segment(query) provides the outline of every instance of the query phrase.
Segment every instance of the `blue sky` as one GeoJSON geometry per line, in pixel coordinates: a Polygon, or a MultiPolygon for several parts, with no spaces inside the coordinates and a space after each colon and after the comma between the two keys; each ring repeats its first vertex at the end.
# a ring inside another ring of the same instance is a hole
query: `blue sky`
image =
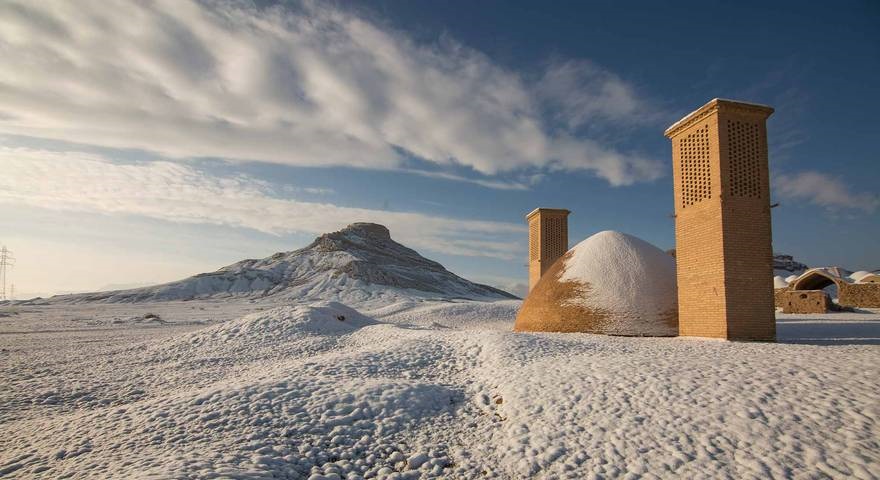
{"type": "Polygon", "coordinates": [[[673,246],[670,146],[662,130],[715,96],[764,103],[777,109],[768,124],[774,202],[774,248],[813,265],[839,265],[854,269],[879,269],[880,164],[875,146],[880,75],[880,8],[876,2],[840,2],[832,8],[810,3],[719,2],[378,2],[292,3],[168,0],[153,4],[87,1],[53,5],[11,1],[0,6],[0,214],[5,220],[0,239],[19,259],[10,276],[23,296],[168,281],[238,261],[302,247],[318,234],[358,220],[386,223],[396,238],[465,277],[518,291],[526,281],[524,214],[537,206],[570,208],[571,243],[610,228],[634,234],[664,249],[673,246]]]}

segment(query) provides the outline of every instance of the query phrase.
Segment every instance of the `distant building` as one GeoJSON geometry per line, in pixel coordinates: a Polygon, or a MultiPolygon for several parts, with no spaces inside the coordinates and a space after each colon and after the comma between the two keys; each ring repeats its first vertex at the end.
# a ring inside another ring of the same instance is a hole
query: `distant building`
{"type": "MultiPolygon", "coordinates": [[[[775,305],[788,313],[787,308],[795,308],[791,301],[797,302],[805,292],[814,291],[819,291],[834,287],[837,295],[837,305],[842,307],[863,308],[880,308],[880,276],[867,272],[856,272],[848,276],[843,275],[843,271],[838,267],[811,268],[791,281],[787,286],[775,289],[775,305]]],[[[790,313],[818,313],[811,310],[807,311],[791,310],[790,313]]]]}
{"type": "Polygon", "coordinates": [[[849,278],[856,283],[880,283],[880,274],[875,272],[861,271],[856,271],[849,275],[849,278]]]}

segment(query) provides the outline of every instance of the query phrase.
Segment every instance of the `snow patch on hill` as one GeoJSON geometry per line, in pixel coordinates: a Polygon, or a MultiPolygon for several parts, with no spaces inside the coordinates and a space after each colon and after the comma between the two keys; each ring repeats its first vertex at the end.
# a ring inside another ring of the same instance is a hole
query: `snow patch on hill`
{"type": "Polygon", "coordinates": [[[248,298],[275,297],[292,301],[331,300],[366,307],[391,304],[403,300],[461,299],[492,300],[517,298],[507,292],[488,286],[471,282],[448,271],[441,265],[394,241],[385,226],[368,223],[355,223],[340,231],[322,235],[305,248],[290,252],[280,252],[266,258],[244,260],[210,273],[204,273],[179,281],[151,287],[128,290],[59,296],[53,297],[52,302],[80,303],[85,302],[124,303],[241,297],[248,298]]]}

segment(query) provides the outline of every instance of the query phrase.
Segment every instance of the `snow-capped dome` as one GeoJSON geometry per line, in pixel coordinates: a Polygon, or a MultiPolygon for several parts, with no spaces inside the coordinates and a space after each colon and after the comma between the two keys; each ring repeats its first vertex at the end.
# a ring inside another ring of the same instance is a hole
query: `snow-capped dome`
{"type": "Polygon", "coordinates": [[[571,249],[548,270],[527,297],[517,317],[514,329],[520,331],[586,332],[622,335],[666,336],[677,335],[678,325],[675,259],[656,247],[635,237],[615,231],[603,231],[584,240],[571,249]]]}
{"type": "Polygon", "coordinates": [[[869,272],[869,273],[860,276],[856,282],[856,283],[860,284],[871,283],[880,283],[880,275],[873,273],[869,272]]]}
{"type": "MultiPolygon", "coordinates": [[[[774,289],[777,289],[784,288],[788,287],[789,282],[784,279],[780,276],[774,276],[773,280],[774,282],[774,289]]],[[[794,276],[792,276],[796,278],[798,277],[794,276]]]]}
{"type": "Polygon", "coordinates": [[[870,275],[871,275],[871,272],[865,271],[857,271],[850,274],[849,278],[856,282],[860,281],[863,277],[870,275]]]}

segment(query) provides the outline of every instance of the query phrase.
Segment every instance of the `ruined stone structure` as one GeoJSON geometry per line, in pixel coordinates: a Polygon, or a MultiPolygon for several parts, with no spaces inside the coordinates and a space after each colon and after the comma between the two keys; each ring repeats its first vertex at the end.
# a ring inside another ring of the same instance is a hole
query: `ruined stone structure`
{"type": "Polygon", "coordinates": [[[562,209],[537,208],[526,216],[529,227],[529,292],[535,286],[540,279],[559,257],[564,255],[568,249],[568,228],[567,217],[571,211],[562,209]]]}
{"type": "Polygon", "coordinates": [[[785,308],[791,292],[799,292],[824,289],[832,285],[837,288],[838,304],[843,307],[864,308],[880,308],[880,283],[873,283],[869,277],[861,277],[859,282],[855,283],[845,278],[833,269],[825,268],[814,268],[805,272],[784,289],[777,289],[775,299],[777,307],[785,308]]]}
{"type": "Polygon", "coordinates": [[[798,313],[802,314],[809,313],[826,313],[832,310],[833,305],[830,298],[827,293],[822,290],[787,290],[782,293],[780,301],[783,313],[798,313]]]}
{"type": "Polygon", "coordinates": [[[667,129],[665,134],[672,141],[679,321],[679,335],[745,340],[775,340],[775,329],[771,235],[769,177],[766,129],[766,120],[774,111],[770,107],[726,100],[714,99],[667,129]]]}
{"type": "Polygon", "coordinates": [[[838,304],[845,307],[864,308],[880,308],[880,283],[846,283],[839,290],[838,304]]]}

